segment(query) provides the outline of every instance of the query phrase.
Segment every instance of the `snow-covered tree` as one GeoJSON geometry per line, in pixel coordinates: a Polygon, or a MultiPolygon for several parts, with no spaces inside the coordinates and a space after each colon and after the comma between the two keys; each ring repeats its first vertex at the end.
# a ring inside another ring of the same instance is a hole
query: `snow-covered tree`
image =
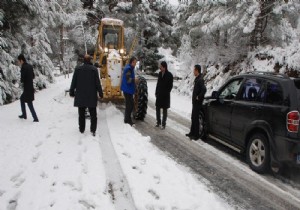
{"type": "Polygon", "coordinates": [[[234,74],[244,71],[263,70],[253,66],[253,61],[261,59],[270,59],[269,64],[273,70],[276,69],[282,72],[287,70],[291,70],[291,66],[295,69],[300,69],[300,63],[296,64],[298,59],[296,55],[299,50],[296,44],[299,43],[299,3],[295,1],[277,1],[273,0],[259,1],[250,1],[210,0],[205,1],[199,0],[191,0],[187,1],[183,1],[178,8],[174,35],[181,37],[181,44],[178,51],[178,55],[182,61],[182,68],[186,69],[189,73],[195,64],[200,63],[204,68],[208,66],[208,71],[214,68],[216,73],[211,79],[214,79],[219,74],[230,72],[230,74],[234,74]],[[293,54],[289,53],[293,48],[293,54]],[[292,55],[293,59],[289,59],[292,55]]]}

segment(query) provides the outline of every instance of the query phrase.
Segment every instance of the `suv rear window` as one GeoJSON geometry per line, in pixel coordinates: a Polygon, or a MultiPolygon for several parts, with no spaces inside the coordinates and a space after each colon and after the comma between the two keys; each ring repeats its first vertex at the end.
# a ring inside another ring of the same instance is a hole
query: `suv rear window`
{"type": "Polygon", "coordinates": [[[272,104],[276,104],[279,105],[283,104],[283,92],[281,87],[277,82],[271,81],[267,81],[266,90],[266,94],[265,99],[266,103],[272,104]]]}

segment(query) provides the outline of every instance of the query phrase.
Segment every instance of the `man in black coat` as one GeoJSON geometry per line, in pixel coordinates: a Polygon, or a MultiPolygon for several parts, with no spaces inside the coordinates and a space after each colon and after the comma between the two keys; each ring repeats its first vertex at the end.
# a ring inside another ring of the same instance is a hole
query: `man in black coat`
{"type": "Polygon", "coordinates": [[[29,64],[27,63],[25,58],[23,54],[20,54],[18,57],[19,64],[21,65],[21,82],[23,85],[23,92],[20,99],[22,115],[19,116],[20,119],[27,119],[27,117],[25,104],[26,102],[31,112],[33,119],[34,122],[39,122],[37,115],[33,106],[34,94],[33,80],[35,76],[33,71],[33,67],[29,64]]]}
{"type": "Polygon", "coordinates": [[[167,117],[167,109],[170,108],[170,94],[173,87],[173,76],[168,70],[167,63],[164,61],[162,61],[160,67],[160,72],[159,72],[157,84],[155,93],[156,99],[156,118],[157,122],[156,127],[160,127],[160,125],[162,125],[162,129],[165,129],[167,117]],[[161,109],[163,109],[163,118],[161,122],[161,119],[161,109]]]}
{"type": "Polygon", "coordinates": [[[199,123],[199,118],[200,112],[206,91],[206,89],[203,78],[201,76],[201,66],[199,65],[195,65],[194,70],[194,76],[196,77],[194,81],[194,85],[192,97],[192,102],[191,127],[190,132],[185,136],[188,136],[190,139],[197,140],[200,138],[199,123]]]}
{"type": "Polygon", "coordinates": [[[96,132],[97,126],[97,114],[96,110],[98,98],[97,93],[101,99],[103,94],[98,71],[96,67],[92,65],[91,60],[91,55],[84,55],[84,64],[79,66],[75,68],[69,93],[71,97],[75,96],[74,103],[74,107],[78,107],[79,119],[79,130],[82,134],[85,130],[85,111],[87,107],[91,117],[91,123],[90,130],[94,137],[96,132]]]}

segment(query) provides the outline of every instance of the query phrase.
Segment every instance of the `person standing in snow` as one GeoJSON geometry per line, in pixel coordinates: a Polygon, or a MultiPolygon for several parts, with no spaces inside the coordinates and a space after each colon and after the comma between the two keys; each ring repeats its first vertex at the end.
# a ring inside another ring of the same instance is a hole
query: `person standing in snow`
{"type": "Polygon", "coordinates": [[[27,119],[26,108],[25,103],[27,103],[33,118],[33,122],[39,122],[37,115],[33,106],[34,96],[34,92],[35,92],[33,84],[33,80],[35,76],[33,71],[33,67],[29,64],[27,62],[23,54],[18,55],[18,61],[21,66],[21,82],[23,85],[23,92],[20,98],[21,107],[22,115],[18,115],[20,119],[27,119]]]}
{"type": "Polygon", "coordinates": [[[201,75],[201,66],[199,65],[195,65],[194,68],[194,76],[196,77],[194,81],[194,86],[192,96],[192,106],[191,123],[191,127],[190,131],[187,135],[190,139],[197,140],[200,138],[199,123],[199,118],[200,112],[206,91],[206,87],[205,86],[204,81],[201,75]]]}
{"type": "Polygon", "coordinates": [[[135,93],[135,74],[134,70],[137,62],[137,58],[133,57],[129,59],[129,64],[126,65],[123,71],[122,82],[121,87],[121,91],[122,89],[125,99],[125,106],[124,123],[133,126],[134,124],[131,117],[134,106],[134,101],[133,96],[135,93]]]}
{"type": "Polygon", "coordinates": [[[97,112],[96,110],[98,98],[97,94],[98,92],[99,97],[103,99],[103,94],[98,72],[96,67],[92,65],[91,60],[91,55],[84,55],[84,64],[76,67],[73,76],[71,84],[69,93],[71,97],[75,97],[74,102],[74,107],[78,107],[79,119],[79,131],[84,134],[85,128],[85,112],[86,108],[88,108],[90,115],[91,122],[90,129],[91,132],[94,137],[96,135],[97,123],[97,112]]]}
{"type": "Polygon", "coordinates": [[[167,117],[167,109],[170,108],[170,94],[173,87],[173,75],[168,70],[167,63],[164,61],[162,61],[160,67],[160,71],[158,77],[155,94],[156,98],[156,121],[157,119],[156,127],[160,127],[160,125],[162,125],[162,129],[165,129],[167,117]],[[163,117],[161,122],[161,120],[161,109],[163,109],[163,117]]]}

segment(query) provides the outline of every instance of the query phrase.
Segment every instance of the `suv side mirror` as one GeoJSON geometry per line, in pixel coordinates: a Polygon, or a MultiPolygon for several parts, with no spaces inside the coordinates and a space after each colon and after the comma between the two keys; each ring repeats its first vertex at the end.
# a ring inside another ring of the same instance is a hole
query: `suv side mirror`
{"type": "Polygon", "coordinates": [[[218,99],[219,97],[218,91],[213,91],[212,94],[212,98],[214,99],[218,99]]]}

